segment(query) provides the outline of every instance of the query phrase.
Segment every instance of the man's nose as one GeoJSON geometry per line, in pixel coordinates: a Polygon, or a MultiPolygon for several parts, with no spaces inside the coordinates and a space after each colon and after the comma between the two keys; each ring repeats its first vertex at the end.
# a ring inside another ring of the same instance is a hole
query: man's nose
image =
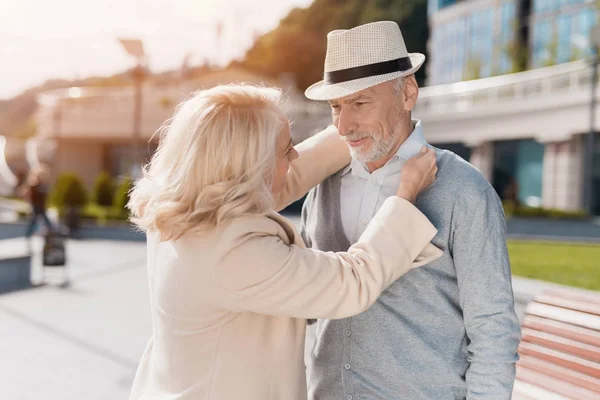
{"type": "Polygon", "coordinates": [[[338,131],[341,136],[346,136],[351,132],[357,129],[357,127],[352,117],[349,113],[345,111],[341,111],[338,117],[338,122],[337,127],[338,131]]]}

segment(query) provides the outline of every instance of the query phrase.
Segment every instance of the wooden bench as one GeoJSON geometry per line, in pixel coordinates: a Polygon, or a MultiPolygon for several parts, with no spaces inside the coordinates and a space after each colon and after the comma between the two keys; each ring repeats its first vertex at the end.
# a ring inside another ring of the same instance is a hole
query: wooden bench
{"type": "Polygon", "coordinates": [[[517,365],[517,374],[513,396],[514,400],[562,400],[566,399],[581,400],[600,400],[600,293],[566,289],[550,289],[536,297],[527,307],[522,327],[522,340],[519,348],[520,360],[517,365]]]}

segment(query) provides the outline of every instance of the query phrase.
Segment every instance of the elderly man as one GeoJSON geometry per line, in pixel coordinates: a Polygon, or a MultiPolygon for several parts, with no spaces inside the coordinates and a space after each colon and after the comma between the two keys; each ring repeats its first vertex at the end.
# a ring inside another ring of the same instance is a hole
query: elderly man
{"type": "MultiPolygon", "coordinates": [[[[436,182],[418,198],[417,205],[439,231],[432,243],[445,252],[442,258],[407,274],[392,285],[368,311],[354,318],[318,321],[315,346],[308,362],[309,398],[321,400],[383,399],[422,400],[481,399],[498,400],[511,398],[520,330],[514,307],[510,268],[506,245],[506,224],[501,203],[493,188],[475,168],[451,152],[436,149],[439,170],[436,182]]],[[[343,251],[356,241],[386,198],[394,193],[403,164],[426,144],[421,122],[410,118],[419,93],[414,74],[426,60],[424,55],[407,52],[400,29],[395,22],[384,21],[329,33],[324,79],[305,90],[309,99],[329,101],[335,125],[351,149],[353,162],[310,192],[303,210],[303,236],[308,246],[327,251],[343,251]]]]}

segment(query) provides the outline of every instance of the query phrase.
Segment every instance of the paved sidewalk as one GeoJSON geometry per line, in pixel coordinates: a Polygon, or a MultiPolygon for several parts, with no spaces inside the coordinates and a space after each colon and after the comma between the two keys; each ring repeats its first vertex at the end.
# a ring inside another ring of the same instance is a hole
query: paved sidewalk
{"type": "Polygon", "coordinates": [[[555,241],[577,242],[600,243],[600,224],[597,220],[591,221],[562,221],[539,219],[512,218],[507,221],[508,234],[511,238],[520,239],[550,240],[555,241]]]}
{"type": "MultiPolygon", "coordinates": [[[[0,296],[0,398],[10,400],[58,399],[65,400],[89,400],[126,399],[138,362],[151,332],[145,265],[145,247],[143,243],[127,243],[100,241],[70,241],[69,246],[70,274],[74,284],[66,290],[54,285],[61,283],[63,275],[60,269],[48,270],[48,279],[56,284],[0,296]]],[[[34,279],[41,279],[41,271],[37,267],[34,272],[34,279]]]]}

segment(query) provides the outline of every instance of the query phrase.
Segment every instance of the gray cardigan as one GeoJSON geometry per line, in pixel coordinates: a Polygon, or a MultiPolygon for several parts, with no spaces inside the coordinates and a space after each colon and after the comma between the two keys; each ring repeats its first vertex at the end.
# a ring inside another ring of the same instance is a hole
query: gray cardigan
{"type": "MultiPolygon", "coordinates": [[[[321,400],[396,399],[408,400],[483,399],[495,400],[510,399],[514,382],[520,329],[514,306],[509,259],[506,244],[506,225],[501,203],[493,188],[475,168],[451,152],[436,149],[439,170],[436,182],[418,198],[417,206],[439,230],[432,242],[445,253],[441,258],[427,265],[411,271],[390,286],[370,309],[356,317],[339,320],[322,320],[318,321],[316,344],[308,364],[309,399],[321,400]]],[[[310,192],[304,206],[302,218],[302,236],[308,246],[326,251],[346,251],[350,244],[343,231],[340,213],[340,173],[336,173],[310,192]]]]}

